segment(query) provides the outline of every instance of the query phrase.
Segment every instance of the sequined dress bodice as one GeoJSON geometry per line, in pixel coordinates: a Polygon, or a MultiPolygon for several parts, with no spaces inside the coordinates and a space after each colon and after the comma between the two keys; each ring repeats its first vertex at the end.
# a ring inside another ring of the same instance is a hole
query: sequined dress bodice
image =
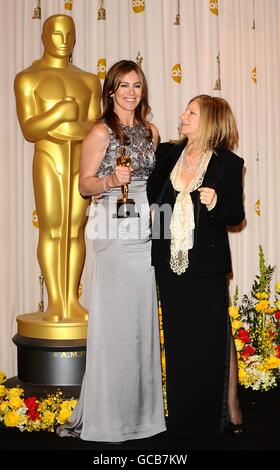
{"type": "MultiPolygon", "coordinates": [[[[155,155],[152,141],[147,139],[149,134],[148,130],[140,123],[133,127],[123,126],[123,130],[130,140],[130,144],[125,146],[126,154],[130,156],[131,160],[131,165],[133,169],[132,180],[147,180],[155,164],[155,155]]],[[[97,177],[102,177],[113,173],[116,165],[116,160],[120,154],[120,142],[114,136],[112,131],[108,126],[109,132],[109,144],[105,155],[96,175],[97,177]]]]}

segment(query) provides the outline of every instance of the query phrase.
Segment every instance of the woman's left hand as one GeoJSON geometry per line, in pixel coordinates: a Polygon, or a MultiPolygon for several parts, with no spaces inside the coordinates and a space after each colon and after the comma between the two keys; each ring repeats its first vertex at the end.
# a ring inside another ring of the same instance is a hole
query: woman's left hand
{"type": "Polygon", "coordinates": [[[207,206],[211,205],[213,201],[216,194],[216,192],[213,188],[205,187],[201,187],[197,189],[200,193],[200,199],[201,203],[206,205],[207,206]]]}

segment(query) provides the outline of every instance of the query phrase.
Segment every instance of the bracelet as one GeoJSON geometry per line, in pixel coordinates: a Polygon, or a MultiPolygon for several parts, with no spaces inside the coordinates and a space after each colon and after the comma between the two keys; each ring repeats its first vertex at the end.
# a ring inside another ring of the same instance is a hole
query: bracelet
{"type": "Polygon", "coordinates": [[[103,179],[103,188],[104,192],[111,192],[113,188],[110,188],[106,186],[106,181],[110,176],[111,175],[106,175],[103,179]]]}

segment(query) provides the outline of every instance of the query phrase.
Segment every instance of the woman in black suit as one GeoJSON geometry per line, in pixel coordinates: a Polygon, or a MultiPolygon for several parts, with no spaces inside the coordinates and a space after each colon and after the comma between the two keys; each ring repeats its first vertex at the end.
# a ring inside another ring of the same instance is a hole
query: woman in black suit
{"type": "Polygon", "coordinates": [[[152,207],[153,225],[152,260],[155,268],[163,314],[163,322],[166,357],[168,417],[168,432],[172,435],[191,439],[198,448],[210,446],[209,439],[220,436],[229,420],[233,430],[238,436],[243,432],[241,411],[238,403],[236,354],[230,330],[228,315],[228,297],[227,274],[231,272],[231,261],[227,225],[239,225],[244,218],[242,176],[243,160],[232,152],[238,141],[237,126],[229,104],[223,99],[206,95],[199,95],[191,100],[181,117],[181,133],[185,136],[180,142],[159,144],[156,165],[149,179],[147,188],[149,201],[152,207]]]}

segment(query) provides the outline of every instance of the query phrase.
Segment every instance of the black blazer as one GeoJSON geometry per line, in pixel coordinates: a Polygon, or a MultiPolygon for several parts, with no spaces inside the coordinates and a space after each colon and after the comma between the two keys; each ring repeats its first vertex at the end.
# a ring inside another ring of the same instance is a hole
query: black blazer
{"type": "MultiPolygon", "coordinates": [[[[194,277],[223,275],[231,272],[231,261],[228,236],[227,225],[239,225],[244,219],[242,172],[244,160],[227,149],[220,149],[212,154],[202,185],[208,187],[214,188],[217,194],[217,202],[215,207],[209,212],[205,205],[200,203],[199,193],[196,189],[190,194],[194,205],[195,228],[194,233],[194,246],[189,252],[189,266],[186,274],[194,277]]],[[[164,143],[159,145],[156,154],[156,165],[148,180],[147,189],[149,204],[155,208],[155,219],[153,224],[152,257],[152,264],[157,267],[169,268],[170,254],[170,218],[175,201],[176,195],[170,180],[170,174],[186,145],[187,140],[179,144],[164,143]],[[171,209],[159,215],[158,206],[171,209]]]]}

